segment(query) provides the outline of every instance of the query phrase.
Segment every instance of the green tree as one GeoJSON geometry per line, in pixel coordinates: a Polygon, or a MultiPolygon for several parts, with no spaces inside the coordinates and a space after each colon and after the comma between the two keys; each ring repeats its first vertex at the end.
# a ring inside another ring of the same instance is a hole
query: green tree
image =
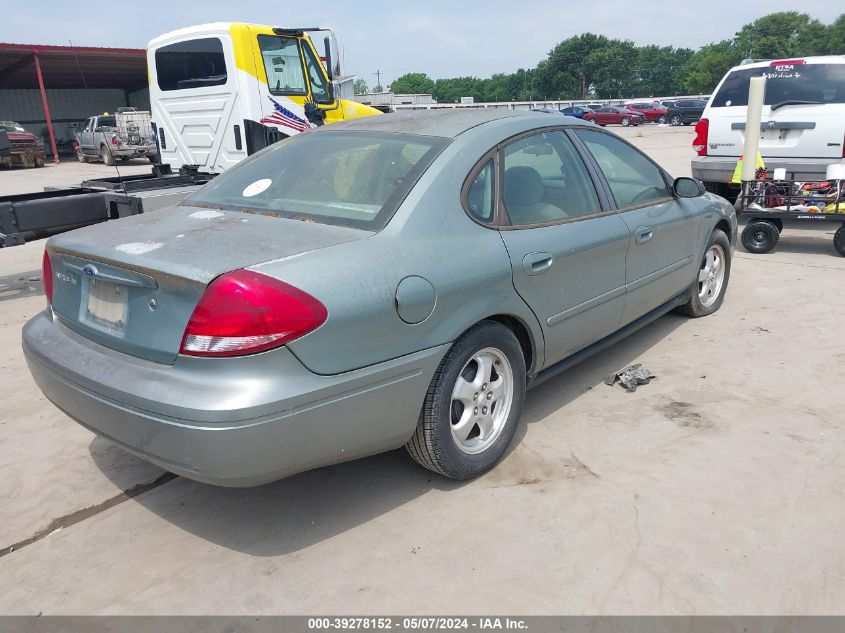
{"type": "Polygon", "coordinates": [[[361,78],[354,79],[353,87],[353,91],[355,95],[361,95],[369,93],[369,88],[365,80],[361,78]]]}
{"type": "Polygon", "coordinates": [[[685,92],[697,94],[706,94],[712,91],[727,71],[741,61],[742,56],[731,40],[724,41],[702,47],[691,56],[684,67],[683,73],[685,77],[682,83],[685,92]]]}
{"type": "Polygon", "coordinates": [[[823,54],[845,54],[845,14],[841,14],[833,23],[827,27],[819,42],[819,52],[823,54]]]}
{"type": "Polygon", "coordinates": [[[391,91],[398,94],[432,94],[436,83],[424,73],[408,73],[395,79],[390,87],[391,91]]]}
{"type": "Polygon", "coordinates": [[[602,71],[601,66],[603,53],[597,53],[609,47],[610,40],[604,36],[591,33],[585,33],[567,39],[555,46],[550,52],[547,59],[539,62],[534,75],[534,87],[537,98],[569,98],[582,99],[586,98],[589,88],[602,71]]]}
{"type": "Polygon", "coordinates": [[[822,46],[822,40],[819,36],[825,32],[826,28],[821,22],[804,13],[790,11],[769,14],[745,25],[736,35],[735,43],[740,55],[746,58],[761,59],[782,58],[817,54],[822,46]]]}
{"type": "Polygon", "coordinates": [[[664,96],[683,93],[684,66],[694,53],[691,49],[675,49],[671,47],[661,47],[653,45],[638,47],[636,66],[637,81],[635,86],[636,96],[640,97],[655,96],[664,96]]]}

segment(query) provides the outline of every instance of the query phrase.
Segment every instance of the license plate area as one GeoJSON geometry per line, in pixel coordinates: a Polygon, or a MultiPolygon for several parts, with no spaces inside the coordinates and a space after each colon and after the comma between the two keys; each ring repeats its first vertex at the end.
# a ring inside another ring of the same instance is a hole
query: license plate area
{"type": "Polygon", "coordinates": [[[125,331],[128,302],[128,286],[96,279],[87,279],[86,306],[84,318],[89,325],[113,335],[122,336],[125,331]]]}

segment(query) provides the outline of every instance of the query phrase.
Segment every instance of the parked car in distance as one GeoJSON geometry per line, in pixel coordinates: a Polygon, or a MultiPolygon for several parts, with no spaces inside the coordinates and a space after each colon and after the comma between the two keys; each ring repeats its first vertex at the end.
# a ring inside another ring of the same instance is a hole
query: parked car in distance
{"type": "Polygon", "coordinates": [[[706,102],[702,100],[686,100],[682,99],[675,102],[667,108],[666,117],[670,124],[675,126],[682,125],[689,125],[698,121],[701,117],[705,108],[706,102]]]}
{"type": "Polygon", "coordinates": [[[747,114],[748,92],[751,77],[765,75],[766,80],[759,151],[770,174],[775,168],[785,168],[787,179],[804,181],[825,179],[827,166],[842,161],[845,156],[845,55],[769,61],[738,66],[728,71],[709,100],[701,120],[697,125],[693,148],[698,155],[691,160],[692,175],[704,181],[709,190],[726,196],[739,189],[730,185],[734,169],[744,144],[744,127],[747,114]]]}
{"type": "Polygon", "coordinates": [[[584,104],[582,107],[592,110],[597,110],[597,109],[605,106],[605,104],[597,103],[590,103],[588,104],[584,104]]]}
{"type": "Polygon", "coordinates": [[[539,112],[549,114],[561,114],[563,113],[559,110],[550,108],[532,108],[533,113],[534,112],[539,112]]]}
{"type": "Polygon", "coordinates": [[[147,158],[152,163],[160,162],[149,112],[128,108],[119,108],[114,115],[106,114],[88,118],[76,134],[76,148],[78,161],[85,163],[98,159],[107,165],[114,165],[117,159],[124,161],[134,158],[147,158]]]}
{"type": "Polygon", "coordinates": [[[663,107],[668,108],[675,103],[676,99],[670,99],[668,100],[658,101],[654,103],[658,105],[659,105],[663,107]]]}
{"type": "Polygon", "coordinates": [[[644,114],[636,113],[619,106],[603,106],[591,112],[586,113],[582,118],[586,121],[591,121],[601,126],[612,124],[619,124],[623,126],[638,125],[645,120],[644,114]]]}
{"type": "Polygon", "coordinates": [[[592,111],[591,109],[586,107],[580,106],[571,106],[562,109],[561,111],[564,115],[571,116],[581,119],[583,119],[586,113],[592,111]]]}
{"type": "Polygon", "coordinates": [[[7,146],[0,157],[0,164],[9,167],[15,166],[30,167],[43,167],[45,163],[45,148],[40,138],[28,131],[20,124],[14,121],[0,121],[0,132],[5,137],[3,145],[7,146]]]}
{"type": "Polygon", "coordinates": [[[635,103],[629,103],[624,107],[628,110],[643,115],[647,121],[662,123],[666,123],[667,108],[647,102],[639,102],[635,103]]]}
{"type": "Polygon", "coordinates": [[[217,177],[175,207],[68,232],[48,239],[42,263],[47,307],[23,328],[23,349],[31,371],[42,392],[71,418],[140,457],[186,477],[226,486],[247,486],[275,480],[297,472],[405,446],[413,459],[436,473],[458,479],[472,478],[495,466],[515,435],[526,391],[671,310],[697,318],[718,311],[726,293],[736,232],[734,207],[690,178],[674,179],[644,153],[613,134],[570,117],[491,109],[404,112],[337,123],[280,141],[217,177]]]}

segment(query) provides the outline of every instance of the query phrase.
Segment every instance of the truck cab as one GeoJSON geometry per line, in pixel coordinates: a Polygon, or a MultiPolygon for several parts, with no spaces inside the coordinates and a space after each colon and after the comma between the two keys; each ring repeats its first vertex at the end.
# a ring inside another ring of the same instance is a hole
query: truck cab
{"type": "Polygon", "coordinates": [[[190,27],[165,34],[150,41],[147,49],[152,115],[161,161],[175,168],[190,166],[209,173],[221,173],[263,147],[316,126],[358,117],[380,114],[378,110],[340,97],[336,80],[339,73],[333,35],[326,38],[326,58],[329,73],[306,32],[326,29],[290,29],[243,23],[215,23],[190,27]]]}

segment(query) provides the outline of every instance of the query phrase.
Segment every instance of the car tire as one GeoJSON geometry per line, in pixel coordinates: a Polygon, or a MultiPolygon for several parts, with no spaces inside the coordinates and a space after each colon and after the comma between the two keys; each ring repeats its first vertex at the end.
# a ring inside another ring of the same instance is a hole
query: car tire
{"type": "Polygon", "coordinates": [[[845,223],[834,233],[833,243],[835,248],[839,254],[845,257],[845,223]]]}
{"type": "Polygon", "coordinates": [[[45,165],[45,160],[39,157],[35,157],[35,167],[38,168],[43,168],[45,165]]]}
{"type": "Polygon", "coordinates": [[[158,164],[161,162],[161,158],[159,154],[153,154],[148,157],[149,162],[152,164],[158,164]]]}
{"type": "Polygon", "coordinates": [[[460,480],[470,479],[482,474],[494,466],[503,456],[513,437],[522,412],[526,387],[526,367],[522,349],[515,335],[509,328],[495,321],[483,321],[463,334],[452,346],[439,365],[427,391],[417,427],[406,448],[411,457],[423,467],[447,477],[460,480]]]}
{"type": "Polygon", "coordinates": [[[680,306],[676,311],[690,317],[697,318],[710,315],[715,312],[721,307],[728,284],[731,270],[731,246],[727,235],[720,229],[714,229],[710,236],[702,258],[701,263],[695,278],[690,286],[688,302],[680,306]]]}
{"type": "Polygon", "coordinates": [[[746,250],[751,253],[758,254],[764,254],[774,249],[779,239],[779,231],[776,225],[772,221],[755,219],[748,222],[741,235],[741,241],[746,250]]]}
{"type": "Polygon", "coordinates": [[[632,123],[631,122],[630,118],[626,117],[623,117],[620,122],[622,126],[626,127],[630,125],[632,123]]]}
{"type": "Polygon", "coordinates": [[[77,149],[77,158],[80,163],[87,163],[89,162],[89,158],[81,149],[77,149]]]}
{"type": "Polygon", "coordinates": [[[677,114],[675,114],[670,117],[669,121],[671,125],[676,126],[681,125],[683,121],[681,116],[677,114]]]}
{"type": "Polygon", "coordinates": [[[100,156],[104,164],[108,166],[115,166],[115,161],[114,157],[111,153],[106,145],[101,145],[100,156]]]}
{"type": "Polygon", "coordinates": [[[661,115],[657,120],[657,123],[660,124],[665,124],[667,120],[665,115],[661,115]]]}

